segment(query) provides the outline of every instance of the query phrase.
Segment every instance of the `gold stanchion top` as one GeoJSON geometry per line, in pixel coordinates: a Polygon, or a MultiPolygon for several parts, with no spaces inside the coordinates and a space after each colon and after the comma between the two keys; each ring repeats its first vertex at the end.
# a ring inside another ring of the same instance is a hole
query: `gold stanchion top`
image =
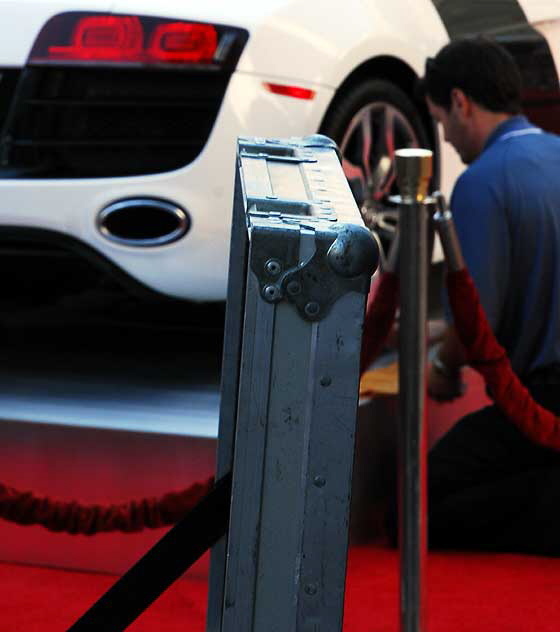
{"type": "Polygon", "coordinates": [[[424,202],[428,194],[428,189],[432,173],[432,162],[433,152],[427,149],[415,148],[409,148],[407,149],[400,149],[395,152],[396,177],[400,193],[404,202],[424,202]]]}

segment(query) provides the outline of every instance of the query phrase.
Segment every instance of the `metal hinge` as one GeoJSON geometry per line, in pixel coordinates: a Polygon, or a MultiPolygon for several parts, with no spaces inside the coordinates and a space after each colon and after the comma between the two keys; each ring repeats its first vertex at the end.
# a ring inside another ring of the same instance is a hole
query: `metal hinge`
{"type": "Polygon", "coordinates": [[[285,300],[293,304],[303,319],[310,321],[320,321],[326,316],[334,303],[343,295],[352,291],[363,293],[368,292],[372,275],[378,264],[378,250],[376,241],[365,227],[351,224],[331,225],[326,231],[310,224],[302,223],[298,225],[266,226],[252,226],[251,231],[251,244],[250,265],[259,282],[262,299],[270,303],[276,303],[285,300]]]}

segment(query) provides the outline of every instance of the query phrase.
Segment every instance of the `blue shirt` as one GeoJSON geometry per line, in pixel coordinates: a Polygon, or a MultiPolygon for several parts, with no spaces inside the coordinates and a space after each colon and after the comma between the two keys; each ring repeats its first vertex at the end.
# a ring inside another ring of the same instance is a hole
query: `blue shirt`
{"type": "Polygon", "coordinates": [[[488,139],[482,153],[457,180],[451,199],[451,206],[465,260],[479,292],[484,309],[500,344],[505,348],[516,372],[522,375],[542,366],[560,362],[560,138],[536,129],[522,116],[515,116],[499,125],[488,139]]]}

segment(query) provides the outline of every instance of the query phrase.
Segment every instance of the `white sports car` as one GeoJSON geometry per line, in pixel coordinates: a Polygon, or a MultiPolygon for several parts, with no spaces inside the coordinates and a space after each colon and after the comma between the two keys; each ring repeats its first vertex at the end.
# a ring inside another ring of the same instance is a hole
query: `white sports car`
{"type": "Polygon", "coordinates": [[[36,267],[48,283],[48,270],[53,269],[53,286],[62,286],[88,262],[91,275],[111,273],[129,288],[153,290],[158,295],[201,301],[225,299],[236,136],[287,137],[322,132],[339,142],[349,183],[363,211],[375,217],[381,231],[390,230],[395,221],[386,199],[393,188],[393,151],[402,146],[431,146],[436,150],[438,184],[447,191],[461,168],[452,150],[443,146],[423,104],[414,98],[414,79],[423,72],[424,61],[451,38],[483,32],[506,45],[519,62],[525,82],[526,111],[536,124],[560,131],[560,104],[557,68],[560,61],[560,3],[556,0],[345,0],[216,0],[207,3],[191,0],[0,0],[0,254],[6,276],[15,278],[36,267]]]}

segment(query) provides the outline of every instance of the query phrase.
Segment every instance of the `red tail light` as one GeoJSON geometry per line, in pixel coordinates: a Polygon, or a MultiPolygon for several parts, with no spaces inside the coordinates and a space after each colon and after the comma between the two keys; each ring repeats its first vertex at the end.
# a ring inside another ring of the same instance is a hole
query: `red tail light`
{"type": "Polygon", "coordinates": [[[200,62],[212,60],[216,52],[218,43],[216,29],[210,25],[176,22],[158,25],[154,30],[147,53],[149,59],[167,62],[200,62]]]}
{"type": "MultiPolygon", "coordinates": [[[[69,13],[56,16],[47,23],[37,39],[29,59],[30,63],[69,62],[100,62],[158,64],[164,63],[177,64],[195,63],[200,64],[213,63],[219,46],[220,37],[217,28],[212,25],[136,16],[69,13]]],[[[230,37],[225,40],[231,46],[235,38],[230,37]]],[[[224,56],[221,49],[221,62],[224,56]]]]}
{"type": "Polygon", "coordinates": [[[114,16],[88,16],[80,19],[74,26],[70,45],[64,46],[48,46],[48,58],[55,60],[92,60],[115,61],[140,61],[143,55],[143,45],[144,35],[142,26],[138,17],[114,16]]]}

